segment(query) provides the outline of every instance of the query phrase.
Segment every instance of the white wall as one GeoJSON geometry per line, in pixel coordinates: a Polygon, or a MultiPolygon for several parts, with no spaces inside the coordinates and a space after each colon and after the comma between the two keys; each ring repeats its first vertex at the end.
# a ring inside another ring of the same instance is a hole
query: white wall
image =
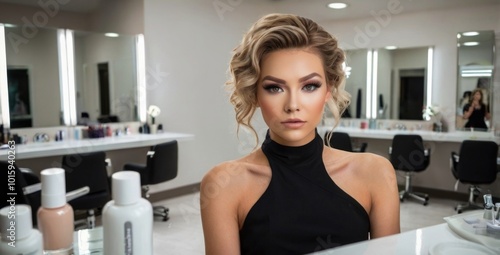
{"type": "MultiPolygon", "coordinates": [[[[148,78],[147,98],[149,104],[157,104],[163,109],[158,121],[165,125],[167,131],[192,133],[196,135],[195,141],[181,143],[179,178],[160,187],[169,188],[199,182],[206,171],[221,161],[239,158],[249,151],[252,146],[250,138],[243,138],[240,145],[235,135],[235,126],[234,113],[223,88],[231,50],[238,44],[243,34],[255,20],[264,14],[279,11],[271,8],[266,4],[244,1],[234,7],[223,1],[229,8],[226,12],[218,13],[214,7],[213,1],[145,0],[144,17],[148,78]]],[[[370,39],[366,45],[355,45],[356,26],[363,28],[371,19],[328,22],[322,22],[323,26],[337,37],[346,48],[378,48],[388,45],[396,45],[402,47],[435,46],[433,103],[443,107],[448,122],[454,124],[455,100],[456,88],[456,33],[460,31],[500,29],[498,20],[500,5],[496,6],[415,13],[391,17],[390,24],[370,39]]],[[[257,128],[261,135],[265,130],[261,121],[257,128]]]]}
{"type": "Polygon", "coordinates": [[[346,53],[346,64],[352,68],[351,73],[348,79],[346,79],[345,86],[346,91],[351,94],[351,103],[349,107],[350,113],[353,119],[356,117],[357,107],[357,101],[358,91],[360,88],[362,92],[361,97],[361,118],[366,118],[366,101],[367,91],[366,87],[367,75],[367,50],[362,49],[360,50],[351,50],[346,53]]]}

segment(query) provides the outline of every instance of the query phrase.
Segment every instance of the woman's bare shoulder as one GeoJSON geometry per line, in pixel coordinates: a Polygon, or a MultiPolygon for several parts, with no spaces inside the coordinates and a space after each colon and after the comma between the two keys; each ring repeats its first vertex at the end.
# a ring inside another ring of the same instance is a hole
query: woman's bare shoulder
{"type": "Polygon", "coordinates": [[[270,173],[268,164],[260,157],[258,151],[236,160],[226,161],[215,166],[206,173],[202,181],[202,185],[216,185],[221,187],[229,187],[231,186],[242,187],[241,185],[247,184],[260,176],[265,176],[270,173]]]}

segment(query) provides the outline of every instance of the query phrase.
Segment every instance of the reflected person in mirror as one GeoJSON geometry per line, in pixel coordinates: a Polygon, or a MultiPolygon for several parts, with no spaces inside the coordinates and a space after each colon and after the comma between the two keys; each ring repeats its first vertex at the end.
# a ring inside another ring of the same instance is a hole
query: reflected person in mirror
{"type": "Polygon", "coordinates": [[[486,124],[485,119],[490,120],[491,116],[487,105],[483,103],[483,91],[479,88],[473,91],[469,103],[464,106],[463,111],[463,118],[468,120],[466,124],[465,123],[465,128],[472,128],[479,131],[487,131],[488,127],[486,124]]]}
{"type": "Polygon", "coordinates": [[[202,180],[200,194],[200,204],[206,254],[304,254],[374,238],[400,233],[398,189],[394,169],[386,158],[370,153],[350,153],[325,146],[316,128],[321,121],[326,104],[338,121],[350,98],[344,88],[345,75],[342,65],[345,59],[345,52],[338,47],[338,41],[316,23],[308,18],[283,14],[270,14],[259,19],[244,36],[242,42],[234,49],[229,68],[230,78],[227,85],[231,93],[230,101],[235,108],[237,124],[251,130],[258,141],[257,134],[251,123],[255,111],[259,108],[267,128],[267,134],[261,146],[241,158],[221,163],[209,171],[202,180]]]}

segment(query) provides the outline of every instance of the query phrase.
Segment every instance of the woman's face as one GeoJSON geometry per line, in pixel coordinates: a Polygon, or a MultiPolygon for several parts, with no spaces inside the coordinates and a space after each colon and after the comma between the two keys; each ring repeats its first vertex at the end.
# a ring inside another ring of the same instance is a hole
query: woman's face
{"type": "Polygon", "coordinates": [[[474,94],[473,99],[477,101],[480,101],[481,99],[481,93],[478,91],[477,90],[474,94]]]}
{"type": "Polygon", "coordinates": [[[331,98],[331,94],[326,82],[322,59],[314,53],[300,49],[287,49],[272,52],[266,55],[261,62],[261,75],[257,84],[257,101],[262,113],[264,120],[269,127],[271,139],[283,145],[292,146],[301,146],[311,141],[315,136],[315,129],[322,117],[325,103],[331,98]]]}

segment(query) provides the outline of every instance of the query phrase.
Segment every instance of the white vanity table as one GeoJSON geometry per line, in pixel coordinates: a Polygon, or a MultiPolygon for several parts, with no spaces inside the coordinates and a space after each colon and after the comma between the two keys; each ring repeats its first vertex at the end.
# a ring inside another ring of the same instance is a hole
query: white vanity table
{"type": "MultiPolygon", "coordinates": [[[[164,132],[166,133],[152,134],[136,134],[108,137],[91,139],[55,141],[35,143],[21,144],[15,146],[15,159],[26,159],[56,156],[73,153],[80,153],[98,151],[106,151],[144,147],[173,140],[189,140],[194,138],[194,135],[180,133],[164,132]]],[[[0,160],[7,160],[8,150],[0,150],[0,160]]]]}

